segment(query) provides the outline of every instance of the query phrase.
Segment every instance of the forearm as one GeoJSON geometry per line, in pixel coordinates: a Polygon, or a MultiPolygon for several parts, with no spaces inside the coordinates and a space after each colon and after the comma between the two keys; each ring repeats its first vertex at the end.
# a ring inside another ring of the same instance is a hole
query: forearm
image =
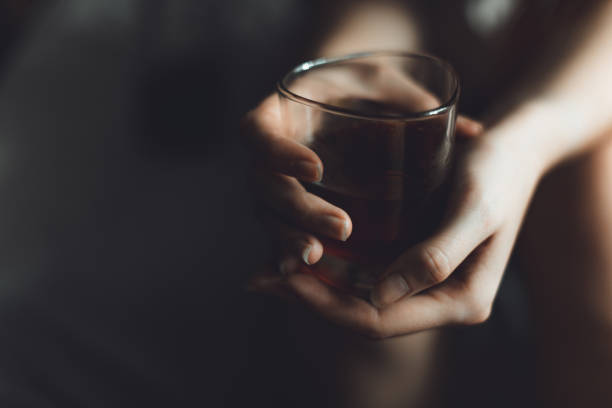
{"type": "Polygon", "coordinates": [[[379,50],[414,50],[419,48],[419,31],[414,16],[403,2],[387,1],[345,1],[336,20],[331,23],[332,29],[324,36],[317,49],[318,56],[332,56],[364,51],[379,50]]]}
{"type": "Polygon", "coordinates": [[[527,160],[535,160],[544,172],[568,158],[595,146],[605,138],[612,126],[612,1],[607,1],[590,23],[590,28],[576,50],[568,56],[558,70],[549,69],[554,73],[547,82],[531,95],[525,97],[525,102],[494,126],[491,131],[492,135],[497,138],[513,138],[509,145],[525,151],[527,160]]]}

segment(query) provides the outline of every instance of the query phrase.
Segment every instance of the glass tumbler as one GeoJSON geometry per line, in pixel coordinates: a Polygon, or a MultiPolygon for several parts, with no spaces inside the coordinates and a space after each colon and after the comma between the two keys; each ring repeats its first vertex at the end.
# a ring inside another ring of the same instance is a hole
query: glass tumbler
{"type": "Polygon", "coordinates": [[[284,76],[277,86],[285,135],[307,146],[318,154],[324,165],[323,177],[320,182],[303,184],[308,191],[345,210],[351,218],[353,225],[352,235],[344,242],[320,237],[324,247],[324,257],[315,265],[302,267],[304,272],[313,274],[332,286],[365,297],[393,260],[408,248],[431,234],[440,223],[447,203],[449,173],[452,165],[457,101],[460,93],[459,80],[453,68],[448,63],[431,56],[398,52],[369,52],[334,58],[323,58],[303,63],[284,76]]]}

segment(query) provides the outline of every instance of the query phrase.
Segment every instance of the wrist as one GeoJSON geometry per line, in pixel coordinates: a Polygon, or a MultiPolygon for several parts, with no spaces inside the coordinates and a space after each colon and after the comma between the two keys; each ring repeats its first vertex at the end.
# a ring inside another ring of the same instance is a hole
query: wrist
{"type": "Polygon", "coordinates": [[[551,105],[542,100],[533,100],[523,104],[491,128],[488,133],[490,138],[501,144],[504,148],[520,160],[516,165],[529,169],[538,179],[566,158],[571,153],[568,144],[559,129],[560,125],[551,105]]]}

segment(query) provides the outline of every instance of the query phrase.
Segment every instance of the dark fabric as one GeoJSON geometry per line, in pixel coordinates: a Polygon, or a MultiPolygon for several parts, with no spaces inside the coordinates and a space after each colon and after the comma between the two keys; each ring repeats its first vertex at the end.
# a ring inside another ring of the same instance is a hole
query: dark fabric
{"type": "Polygon", "coordinates": [[[261,3],[243,7],[245,23],[226,36],[220,33],[234,16],[226,14],[229,6],[211,13],[187,2],[92,1],[76,0],[50,4],[9,64],[0,86],[0,226],[0,405],[4,407],[223,406],[247,362],[249,327],[258,312],[244,302],[244,282],[265,255],[265,243],[251,214],[250,195],[245,182],[245,156],[236,146],[238,117],[270,90],[274,79],[285,70],[274,49],[261,46],[280,34],[250,23],[262,12],[261,3]]]}

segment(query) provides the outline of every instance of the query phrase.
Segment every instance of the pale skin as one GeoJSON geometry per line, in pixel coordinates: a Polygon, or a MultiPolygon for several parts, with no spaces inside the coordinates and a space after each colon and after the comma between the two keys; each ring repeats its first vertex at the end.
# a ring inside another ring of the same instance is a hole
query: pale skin
{"type": "MultiPolygon", "coordinates": [[[[489,317],[493,300],[527,211],[543,177],[582,155],[580,175],[587,177],[581,185],[597,197],[597,209],[581,202],[580,211],[594,218],[594,227],[584,233],[595,242],[605,242],[611,235],[597,223],[609,221],[611,210],[599,204],[609,197],[601,172],[611,173],[609,147],[612,131],[612,79],[612,2],[605,2],[593,18],[580,44],[553,72],[538,90],[524,95],[520,104],[482,133],[478,124],[463,117],[458,124],[458,135],[463,139],[459,170],[451,207],[445,222],[434,235],[402,254],[388,269],[386,277],[372,292],[370,302],[337,292],[308,274],[268,274],[255,278],[251,284],[254,289],[298,299],[331,321],[377,339],[409,334],[453,324],[473,324],[483,322],[489,317]]],[[[294,223],[275,223],[281,241],[287,243],[279,257],[288,273],[297,262],[316,263],[324,253],[318,235],[345,240],[351,233],[351,220],[345,212],[306,192],[296,180],[313,181],[320,177],[325,168],[312,151],[285,138],[279,133],[277,104],[272,96],[247,116],[249,135],[257,140],[272,171],[262,171],[263,184],[269,185],[269,204],[294,223]]],[[[409,12],[396,7],[365,5],[346,18],[346,23],[333,32],[321,48],[325,55],[355,51],[354,46],[369,48],[366,40],[350,41],[356,31],[371,30],[371,46],[389,44],[384,48],[413,49],[418,47],[418,33],[409,12]],[[377,31],[375,25],[387,13],[393,15],[383,31],[377,31]],[[367,16],[379,16],[370,26],[367,16]]],[[[599,247],[582,255],[598,267],[585,266],[581,284],[570,286],[581,294],[575,296],[576,307],[594,315],[595,324],[587,325],[592,338],[612,332],[612,287],[610,278],[612,262],[599,247]]],[[[545,240],[547,233],[528,224],[524,236],[528,253],[535,261],[525,268],[534,287],[543,295],[550,286],[544,283],[550,279],[538,268],[547,264],[545,256],[554,258],[555,271],[566,272],[568,264],[555,250],[555,237],[545,240]]],[[[549,187],[535,200],[552,206],[560,189],[549,187]]],[[[557,306],[535,307],[543,317],[550,318],[557,306]]],[[[580,395],[594,395],[589,388],[594,382],[576,390],[575,401],[580,401],[580,395]]],[[[608,373],[612,372],[611,348],[601,347],[599,352],[608,358],[608,373]]],[[[612,396],[599,387],[595,404],[612,396]]],[[[568,207],[563,216],[571,221],[577,209],[568,207]]],[[[544,399],[555,400],[555,390],[551,387],[544,399]]],[[[567,271],[565,284],[575,281],[572,271],[567,271]]],[[[551,301],[571,303],[559,295],[550,297],[551,301]]]]}

